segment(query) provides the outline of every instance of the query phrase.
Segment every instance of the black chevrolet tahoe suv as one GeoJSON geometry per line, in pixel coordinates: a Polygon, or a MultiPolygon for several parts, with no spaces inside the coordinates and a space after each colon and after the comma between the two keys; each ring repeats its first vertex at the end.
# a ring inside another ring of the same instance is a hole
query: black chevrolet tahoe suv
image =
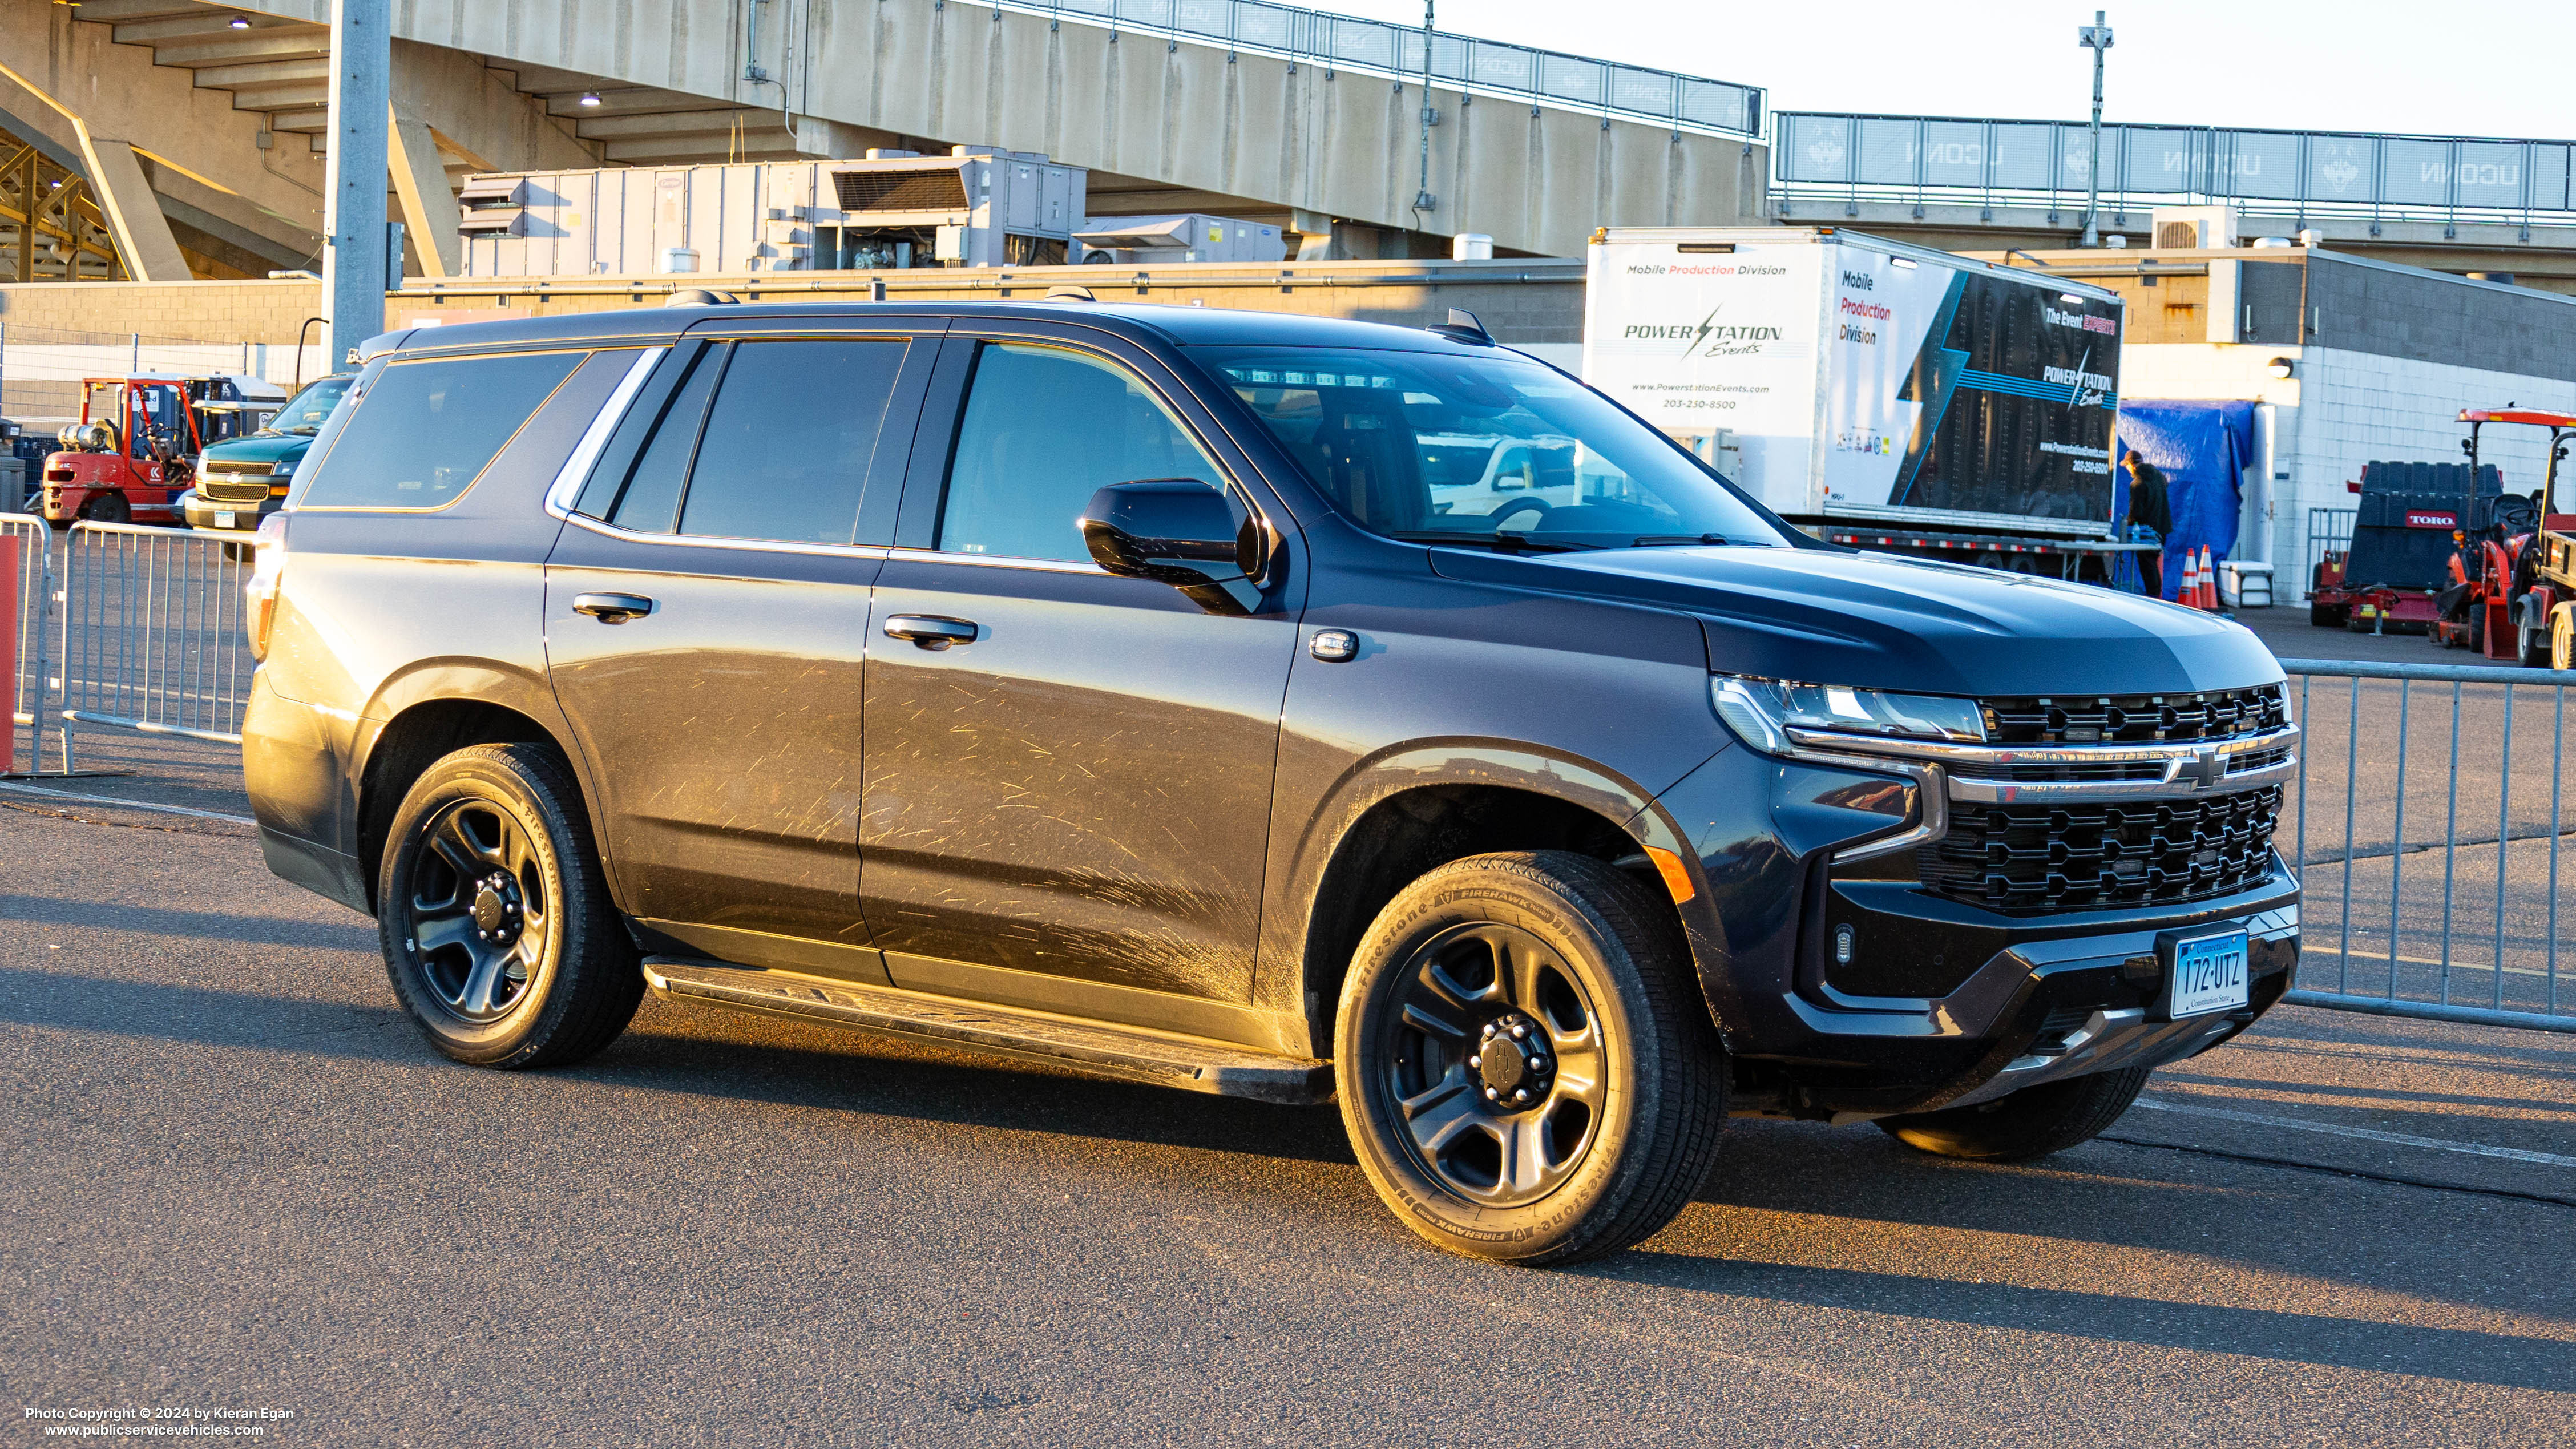
{"type": "Polygon", "coordinates": [[[1570,376],[1496,344],[1464,313],[1435,328],[1073,301],[697,306],[426,329],[379,338],[259,544],[249,610],[259,668],[243,746],[265,857],[276,873],[375,917],[394,990],[439,1051],[495,1068],[559,1066],[603,1049],[649,992],[1034,1060],[1095,1075],[1341,1110],[1360,1163],[1395,1215],[1439,1246],[1499,1260],[1558,1264],[1623,1249],[1671,1220],[1711,1168],[1728,1115],[1867,1123],[1929,1153],[2011,1161],[2085,1141],[2126,1109],[2150,1071],[2240,1033],[2287,989],[2298,948],[2297,883],[2270,843],[2297,738],[2277,661],[2244,629],[2106,589],[1828,547],[1786,526],[1666,437],[1570,376]]]}

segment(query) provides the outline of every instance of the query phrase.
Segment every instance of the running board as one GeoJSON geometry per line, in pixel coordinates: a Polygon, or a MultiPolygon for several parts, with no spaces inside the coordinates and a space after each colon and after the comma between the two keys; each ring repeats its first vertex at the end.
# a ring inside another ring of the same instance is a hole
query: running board
{"type": "Polygon", "coordinates": [[[658,995],[774,1014],[1060,1066],[1101,1077],[1290,1105],[1318,1104],[1332,1099],[1334,1075],[1328,1062],[1278,1055],[1187,1036],[770,971],[741,968],[688,957],[652,955],[642,961],[647,984],[658,995]]]}

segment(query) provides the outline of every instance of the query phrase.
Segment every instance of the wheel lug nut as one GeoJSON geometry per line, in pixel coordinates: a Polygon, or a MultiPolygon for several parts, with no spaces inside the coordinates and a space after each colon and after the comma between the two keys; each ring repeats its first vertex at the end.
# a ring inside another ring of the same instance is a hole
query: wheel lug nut
{"type": "Polygon", "coordinates": [[[1486,1098],[1490,1101],[1498,1101],[1500,1095],[1497,1089],[1488,1086],[1485,1091],[1486,1098]]]}
{"type": "Polygon", "coordinates": [[[1515,1039],[1525,1038],[1527,1034],[1527,1027],[1520,1024],[1514,1024],[1509,1031],[1515,1039]]]}
{"type": "Polygon", "coordinates": [[[1466,1064],[1472,1068],[1481,1068],[1481,1054],[1469,1056],[1466,1064]]]}
{"type": "Polygon", "coordinates": [[[1524,1103],[1529,1099],[1529,1092],[1525,1089],[1514,1092],[1514,1101],[1524,1103]]]}

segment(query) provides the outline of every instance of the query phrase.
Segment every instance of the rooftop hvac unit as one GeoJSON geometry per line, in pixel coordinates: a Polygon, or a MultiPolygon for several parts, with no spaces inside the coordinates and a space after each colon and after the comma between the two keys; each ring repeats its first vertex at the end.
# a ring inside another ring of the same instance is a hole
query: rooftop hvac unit
{"type": "Polygon", "coordinates": [[[2228,205],[2157,207],[2152,210],[2153,246],[2159,249],[2216,249],[2237,247],[2240,239],[2239,218],[2235,207],[2228,205]]]}
{"type": "Polygon", "coordinates": [[[1285,259],[1285,239],[1277,226],[1203,214],[1091,218],[1075,235],[1081,263],[1118,264],[1193,262],[1272,263],[1285,259]]]}
{"type": "Polygon", "coordinates": [[[663,271],[668,254],[694,252],[704,273],[1060,264],[1085,208],[1087,171],[1032,154],[960,146],[945,157],[879,150],[852,161],[718,164],[477,175],[463,190],[464,273],[471,276],[642,275],[663,271]]]}

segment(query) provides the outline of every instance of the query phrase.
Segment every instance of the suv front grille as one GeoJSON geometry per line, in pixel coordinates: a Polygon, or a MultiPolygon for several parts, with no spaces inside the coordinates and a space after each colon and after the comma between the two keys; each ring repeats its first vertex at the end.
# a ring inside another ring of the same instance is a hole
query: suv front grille
{"type": "Polygon", "coordinates": [[[2286,687],[2274,684],[2238,690],[2147,695],[2015,697],[1981,700],[1989,743],[1997,745],[2043,745],[2182,742],[2222,739],[2276,729],[2288,723],[2286,687]]]}
{"type": "Polygon", "coordinates": [[[2010,913],[2182,904],[2219,897],[2258,884],[2267,874],[2282,790],[2274,787],[2211,797],[2034,805],[1954,806],[1945,838],[1917,849],[1920,881],[1938,894],[2010,913]]]}

